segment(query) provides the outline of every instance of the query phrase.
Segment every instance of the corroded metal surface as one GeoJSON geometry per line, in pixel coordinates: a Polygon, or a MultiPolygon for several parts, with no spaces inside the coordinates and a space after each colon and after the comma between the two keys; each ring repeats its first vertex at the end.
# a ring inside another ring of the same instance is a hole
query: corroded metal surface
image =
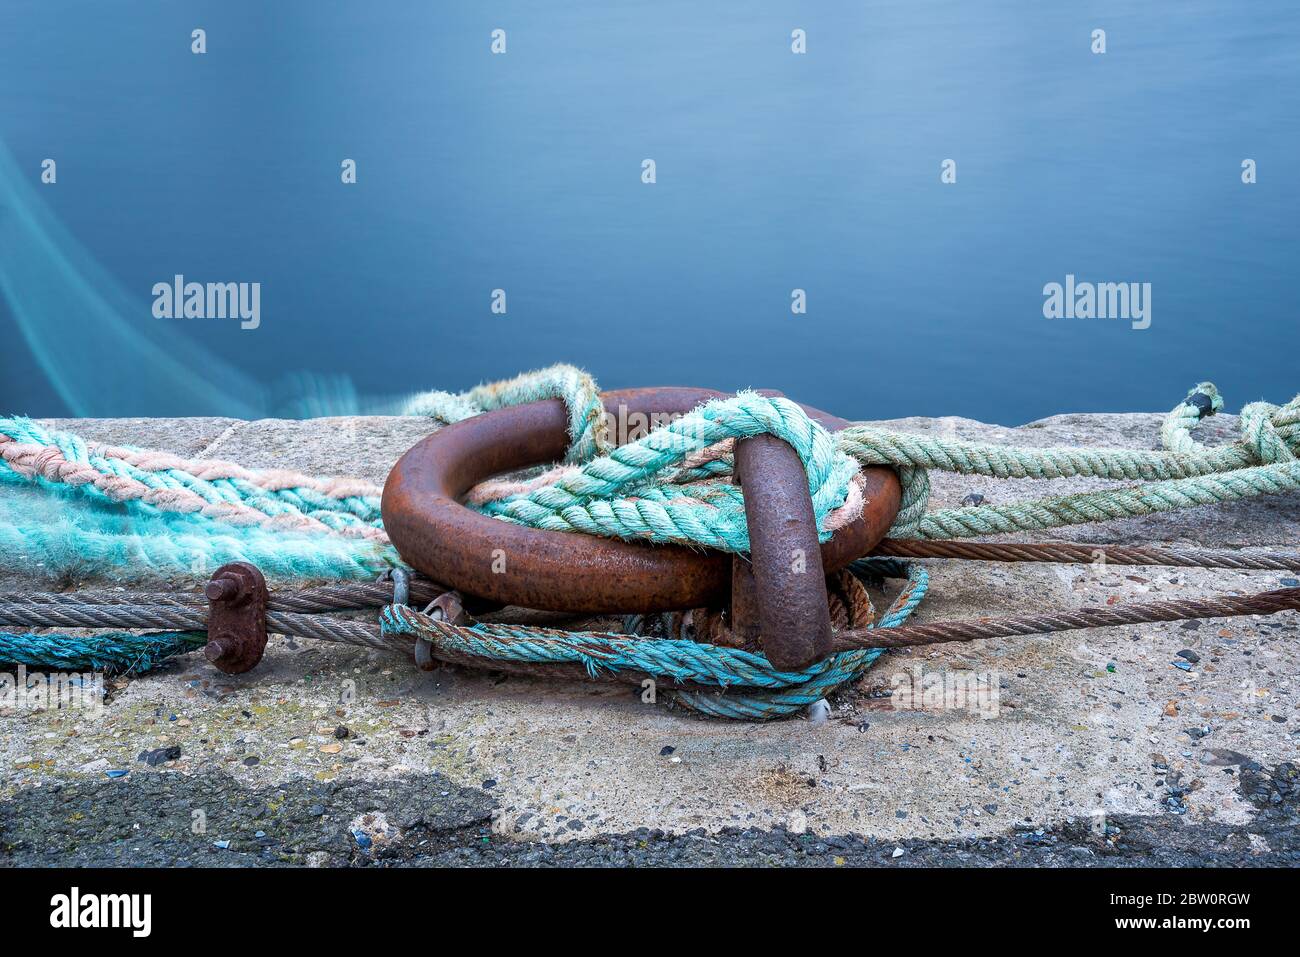
{"type": "Polygon", "coordinates": [[[217,669],[229,674],[239,674],[250,670],[258,664],[263,656],[267,641],[267,627],[266,616],[269,597],[264,577],[254,565],[246,562],[234,562],[219,567],[205,587],[205,594],[209,603],[207,622],[208,641],[203,654],[217,669]]]}
{"type": "Polygon", "coordinates": [[[742,634],[753,628],[744,618],[750,614],[757,614],[760,645],[769,661],[778,668],[792,670],[803,668],[831,654],[831,623],[814,510],[802,461],[793,447],[773,435],[758,435],[738,441],[735,446],[735,476],[744,491],[754,589],[752,611],[747,595],[742,601],[739,615],[733,599],[733,620],[742,634]]]}
{"type": "MultiPolygon", "coordinates": [[[[534,530],[485,516],[462,505],[460,499],[478,483],[496,475],[562,459],[568,445],[566,406],[558,399],[499,409],[448,426],[420,441],[400,459],[388,477],[383,494],[383,524],[402,556],[420,571],[464,594],[508,604],[580,614],[649,612],[726,604],[732,572],[728,555],[673,546],[623,542],[574,533],[534,530]]],[[[839,530],[821,550],[823,568],[832,571],[867,553],[884,536],[896,513],[901,493],[896,476],[887,468],[863,469],[867,505],[861,518],[839,530]]],[[[704,389],[664,387],[613,391],[602,394],[605,410],[617,427],[612,437],[620,443],[724,393],[704,389]]],[[[833,430],[848,424],[843,420],[805,407],[810,416],[833,430]]]]}

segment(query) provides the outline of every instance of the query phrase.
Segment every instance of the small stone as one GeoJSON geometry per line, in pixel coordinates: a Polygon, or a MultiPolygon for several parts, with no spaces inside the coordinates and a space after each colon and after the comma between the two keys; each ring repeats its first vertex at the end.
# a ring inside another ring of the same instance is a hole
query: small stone
{"type": "Polygon", "coordinates": [[[256,756],[247,756],[242,762],[245,767],[252,767],[258,765],[260,762],[260,758],[256,756]]]}
{"type": "Polygon", "coordinates": [[[1163,712],[1166,716],[1174,717],[1178,715],[1179,712],[1176,701],[1169,700],[1164,707],[1163,712]]]}
{"type": "Polygon", "coordinates": [[[903,848],[899,847],[896,847],[890,856],[895,859],[896,859],[904,855],[905,852],[903,848]]]}
{"type": "Polygon", "coordinates": [[[961,505],[972,507],[982,505],[986,499],[982,494],[976,493],[972,493],[965,496],[961,501],[961,505]]]}
{"type": "Polygon", "coordinates": [[[1195,663],[1199,662],[1200,658],[1199,654],[1192,650],[1186,648],[1176,652],[1178,656],[1194,664],[1195,663]]]}
{"type": "Polygon", "coordinates": [[[308,810],[309,816],[316,817],[323,816],[326,812],[326,808],[320,804],[314,804],[308,810]]]}
{"type": "Polygon", "coordinates": [[[485,779],[482,783],[482,789],[490,789],[495,787],[498,783],[496,779],[485,779]]]}
{"type": "Polygon", "coordinates": [[[333,729],[332,735],[339,740],[343,740],[348,738],[350,734],[350,730],[344,725],[340,725],[333,729]]]}
{"type": "Polygon", "coordinates": [[[180,746],[170,746],[142,752],[138,756],[138,760],[143,762],[152,767],[168,761],[178,760],[182,754],[180,746]]]}
{"type": "Polygon", "coordinates": [[[671,755],[675,752],[676,748],[670,745],[666,745],[661,748],[660,753],[659,751],[660,756],[667,756],[671,755]]]}
{"type": "Polygon", "coordinates": [[[322,753],[329,754],[337,754],[341,752],[343,746],[338,743],[331,743],[329,744],[321,745],[318,750],[322,753]]]}

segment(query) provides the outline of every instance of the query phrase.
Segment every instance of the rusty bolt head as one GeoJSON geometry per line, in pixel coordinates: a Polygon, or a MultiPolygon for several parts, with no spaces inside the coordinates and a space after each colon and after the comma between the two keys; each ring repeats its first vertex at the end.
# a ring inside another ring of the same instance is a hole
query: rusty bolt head
{"type": "Polygon", "coordinates": [[[246,562],[233,562],[218,568],[204,589],[209,600],[208,621],[209,641],[204,649],[205,657],[218,669],[229,674],[243,673],[254,667],[262,659],[267,641],[266,614],[269,597],[264,578],[256,567],[246,562]]]}
{"type": "Polygon", "coordinates": [[[233,602],[240,596],[241,590],[239,582],[235,578],[228,576],[224,577],[215,577],[205,585],[205,596],[211,601],[220,601],[233,602]]]}

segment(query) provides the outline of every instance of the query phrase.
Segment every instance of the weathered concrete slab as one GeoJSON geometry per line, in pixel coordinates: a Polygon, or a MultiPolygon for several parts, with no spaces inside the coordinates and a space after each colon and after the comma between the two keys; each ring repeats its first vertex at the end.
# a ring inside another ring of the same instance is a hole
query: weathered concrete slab
{"type": "MultiPolygon", "coordinates": [[[[627,688],[517,678],[452,669],[420,674],[400,659],[352,648],[273,638],[264,663],[247,676],[223,676],[192,655],[145,677],[118,683],[100,719],[74,713],[0,714],[0,801],[31,789],[107,782],[106,771],[129,770],[132,777],[180,772],[202,782],[218,771],[251,790],[435,780],[483,792],[492,801],[492,828],[501,838],[564,841],[649,828],[671,832],[782,828],[860,837],[890,846],[909,840],[962,841],[1088,822],[1157,816],[1236,838],[1253,853],[1268,852],[1248,837],[1260,812],[1240,778],[1297,759],[1297,620],[1287,616],[1120,628],[920,650],[886,656],[858,686],[839,695],[829,723],[792,720],[762,726],[706,721],[643,702],[627,688]],[[976,677],[998,691],[982,709],[898,710],[887,695],[919,670],[951,685],[976,677]],[[153,768],[137,759],[142,752],[177,745],[181,758],[153,768]]],[[[89,436],[268,466],[364,476],[376,482],[428,426],[408,418],[241,422],[226,420],[109,420],[51,423],[89,436]]],[[[1191,570],[931,562],[932,593],[918,620],[1276,588],[1283,574],[1191,570]]],[[[1300,541],[1300,499],[1278,498],[1061,531],[1054,536],[1073,541],[1291,547],[1300,541]]],[[[899,420],[889,426],[996,442],[1157,447],[1160,415],[1061,415],[1012,430],[956,418],[899,420]]],[[[934,505],[954,505],[972,491],[992,502],[1083,490],[1098,481],[1010,482],[936,475],[934,505]]],[[[1205,441],[1229,441],[1236,419],[1224,416],[1206,422],[1205,441]]],[[[231,821],[222,827],[273,833],[273,824],[231,821]]],[[[23,587],[48,588],[48,581],[26,580],[23,587]]]]}

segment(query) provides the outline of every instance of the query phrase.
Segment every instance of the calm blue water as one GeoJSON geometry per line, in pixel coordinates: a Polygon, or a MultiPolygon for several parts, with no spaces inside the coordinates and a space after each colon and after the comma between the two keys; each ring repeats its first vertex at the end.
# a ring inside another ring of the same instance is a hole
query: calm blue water
{"type": "Polygon", "coordinates": [[[1169,409],[1198,379],[1214,379],[1233,408],[1259,397],[1281,402],[1300,390],[1297,272],[1300,220],[1300,8],[1290,3],[1154,3],[928,2],[494,3],[116,0],[4,0],[0,20],[0,250],[0,411],[36,414],[264,413],[284,408],[306,381],[325,410],[428,387],[457,389],[561,360],[586,366],[607,387],[660,383],[772,388],[851,418],[953,413],[1013,424],[1059,411],[1169,409]],[[1151,282],[1151,328],[1135,331],[1127,321],[1043,318],[1043,287],[1070,274],[1085,282],[1151,282]],[[261,283],[261,324],[154,318],[152,287],[180,273],[190,280],[261,283]],[[489,52],[492,29],[506,29],[507,54],[489,52]],[[206,29],[208,53],[190,53],[193,28],[206,29]],[[791,54],[792,29],[807,30],[807,54],[791,54]],[[342,159],[357,161],[358,183],[340,183],[342,159]],[[39,182],[44,158],[57,159],[57,183],[39,182]],[[790,313],[794,288],[807,290],[807,314],[790,313]],[[1258,183],[1241,183],[1242,159],[1256,160],[1258,183]],[[939,182],[944,159],[957,161],[957,183],[939,182]],[[1106,54],[1090,52],[1093,29],[1106,29],[1106,54]],[[495,288],[507,291],[507,314],[490,312],[495,288]],[[657,183],[641,183],[643,159],[656,160],[657,183]]]}

